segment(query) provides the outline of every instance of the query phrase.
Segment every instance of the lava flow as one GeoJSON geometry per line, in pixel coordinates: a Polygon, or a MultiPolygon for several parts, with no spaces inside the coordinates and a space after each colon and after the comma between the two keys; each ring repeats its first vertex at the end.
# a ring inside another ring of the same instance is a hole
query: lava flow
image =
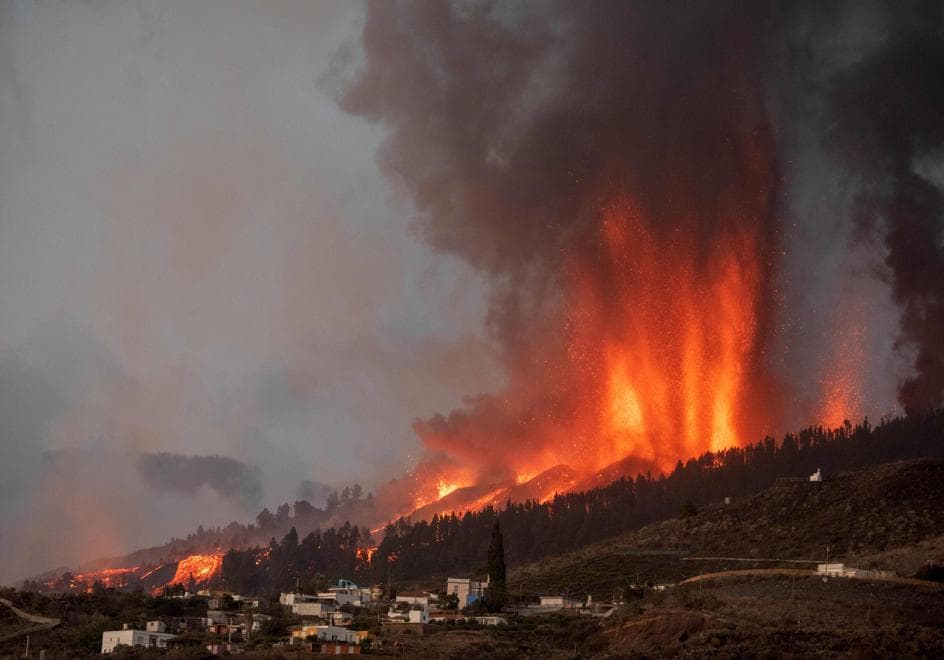
{"type": "Polygon", "coordinates": [[[209,554],[197,554],[189,556],[179,561],[173,578],[169,581],[167,585],[180,584],[187,585],[191,579],[198,584],[207,582],[219,573],[222,566],[223,554],[218,552],[209,554]]]}

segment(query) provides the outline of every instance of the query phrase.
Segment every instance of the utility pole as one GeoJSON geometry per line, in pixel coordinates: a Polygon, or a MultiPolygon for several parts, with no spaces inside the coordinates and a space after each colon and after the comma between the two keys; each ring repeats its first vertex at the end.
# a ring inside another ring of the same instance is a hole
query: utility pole
{"type": "Polygon", "coordinates": [[[29,658],[29,650],[30,636],[31,635],[27,634],[26,639],[26,648],[24,656],[24,658],[29,658]]]}

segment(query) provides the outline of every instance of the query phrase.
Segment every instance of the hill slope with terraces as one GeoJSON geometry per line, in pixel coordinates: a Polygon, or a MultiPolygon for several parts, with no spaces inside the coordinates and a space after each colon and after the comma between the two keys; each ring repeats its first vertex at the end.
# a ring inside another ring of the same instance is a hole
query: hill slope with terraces
{"type": "Polygon", "coordinates": [[[944,460],[914,460],[868,467],[836,475],[821,482],[798,482],[778,484],[752,496],[710,505],[688,515],[659,522],[557,557],[521,566],[511,572],[510,583],[513,593],[562,592],[585,597],[588,592],[598,597],[610,597],[615,589],[629,589],[632,583],[674,583],[708,571],[778,566],[814,568],[814,562],[825,562],[828,545],[830,560],[864,568],[891,570],[904,576],[913,575],[929,559],[944,563],[944,460]]]}

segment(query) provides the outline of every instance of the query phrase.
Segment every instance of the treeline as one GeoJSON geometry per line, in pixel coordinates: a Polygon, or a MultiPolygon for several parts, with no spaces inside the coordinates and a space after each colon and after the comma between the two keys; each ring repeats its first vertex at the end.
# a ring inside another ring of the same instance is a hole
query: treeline
{"type": "Polygon", "coordinates": [[[324,589],[341,576],[351,579],[370,580],[369,548],[376,546],[368,530],[346,522],[341,527],[313,531],[300,541],[296,530],[293,526],[280,542],[272,538],[267,547],[248,550],[231,550],[224,555],[222,566],[222,582],[226,589],[245,594],[265,594],[293,590],[298,586],[311,593],[324,589]]]}
{"type": "Polygon", "coordinates": [[[771,486],[780,477],[807,477],[819,467],[826,476],[861,466],[920,457],[944,458],[944,411],[940,410],[923,415],[884,420],[874,428],[867,420],[855,426],[847,422],[839,428],[810,427],[777,441],[769,436],[759,443],[715,453],[709,452],[684,463],[680,461],[670,475],[624,477],[604,487],[584,492],[559,495],[547,502],[509,503],[498,512],[490,506],[478,512],[435,516],[429,521],[411,522],[404,518],[386,526],[383,539],[368,563],[358,560],[356,542],[340,543],[337,529],[308,537],[296,547],[292,543],[270,544],[267,556],[262,550],[227,555],[230,561],[223,564],[224,580],[266,593],[319,573],[330,581],[343,577],[372,582],[402,582],[449,575],[464,576],[483,568],[496,514],[500,519],[506,558],[511,566],[573,550],[587,544],[733,496],[744,496],[771,486]],[[253,572],[246,564],[251,556],[265,570],[253,572]],[[250,583],[230,571],[252,575],[250,583]]]}

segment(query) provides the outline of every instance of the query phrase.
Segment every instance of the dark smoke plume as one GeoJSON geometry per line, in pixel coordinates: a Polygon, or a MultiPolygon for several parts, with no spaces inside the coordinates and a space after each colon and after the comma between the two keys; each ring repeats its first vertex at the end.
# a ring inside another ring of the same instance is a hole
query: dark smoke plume
{"type": "Polygon", "coordinates": [[[893,295],[902,312],[900,344],[915,351],[914,363],[915,375],[901,384],[898,398],[907,411],[923,411],[944,404],[944,189],[944,172],[939,168],[944,156],[944,6],[939,2],[888,3],[882,15],[887,34],[880,45],[834,77],[827,101],[833,126],[826,141],[860,180],[861,188],[857,195],[855,220],[867,234],[882,238],[893,295]]]}
{"type": "MultiPolygon", "coordinates": [[[[752,233],[757,252],[740,256],[759,267],[762,290],[755,314],[757,339],[745,366],[756,393],[774,410],[762,365],[770,330],[780,230],[775,210],[779,184],[773,136],[764,103],[763,69],[765,14],[763,3],[715,3],[548,2],[540,4],[412,2],[370,3],[363,37],[367,63],[341,101],[347,111],[387,124],[391,132],[379,156],[383,169],[410,191],[417,210],[416,228],[433,249],[454,254],[490,275],[493,289],[488,322],[502,349],[510,386],[498,396],[478,395],[462,410],[417,422],[416,429],[430,450],[493,469],[514,454],[539,450],[578,416],[577,405],[596,394],[577,372],[579,360],[567,341],[568,318],[561,294],[577,265],[612,312],[609,333],[617,336],[630,311],[618,293],[632,269],[614,269],[600,235],[600,210],[623,196],[633,199],[650,232],[666,245],[695,244],[695,282],[708,268],[720,237],[752,233]]],[[[572,435],[557,442],[575,444],[583,439],[572,435]]]]}
{"type": "Polygon", "coordinates": [[[207,486],[226,498],[237,498],[247,506],[257,506],[261,496],[261,480],[259,467],[251,466],[231,458],[220,456],[190,456],[166,452],[140,454],[137,467],[138,472],[144,481],[157,488],[174,492],[193,494],[202,487],[207,486]]]}

